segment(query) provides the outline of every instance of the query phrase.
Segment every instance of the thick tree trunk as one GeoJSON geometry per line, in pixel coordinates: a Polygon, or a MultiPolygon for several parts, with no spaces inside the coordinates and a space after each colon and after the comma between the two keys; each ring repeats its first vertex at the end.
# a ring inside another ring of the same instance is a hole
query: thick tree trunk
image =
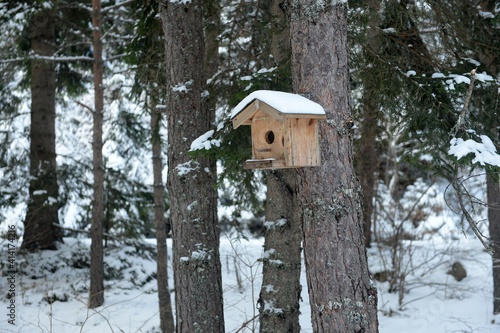
{"type": "MultiPolygon", "coordinates": [[[[31,251],[47,249],[56,249],[58,241],[62,241],[61,230],[54,225],[59,223],[57,197],[58,199],[58,189],[56,171],[55,131],[55,67],[53,63],[33,60],[31,67],[31,120],[30,143],[30,178],[29,199],[26,217],[22,248],[31,251]]],[[[31,50],[37,54],[47,56],[53,55],[56,46],[55,27],[51,13],[46,10],[35,15],[32,20],[30,30],[31,50]]]]}
{"type": "Polygon", "coordinates": [[[104,168],[102,152],[103,112],[104,103],[103,98],[103,70],[102,51],[101,28],[101,0],[92,0],[93,49],[94,55],[94,62],[93,66],[94,76],[95,98],[95,106],[93,116],[93,154],[94,196],[92,204],[91,247],[90,287],[89,308],[94,308],[104,304],[104,289],[103,242],[103,207],[104,193],[103,189],[104,177],[104,168]]]}
{"type": "Polygon", "coordinates": [[[275,170],[267,172],[267,195],[265,231],[265,243],[264,247],[265,253],[263,260],[263,283],[259,298],[260,326],[260,333],[300,332],[299,320],[300,306],[299,302],[301,289],[300,280],[301,256],[301,244],[302,234],[294,200],[295,178],[295,170],[275,170]]]}
{"type": "Polygon", "coordinates": [[[494,253],[492,257],[493,269],[493,310],[494,314],[500,314],[500,186],[491,176],[487,176],[487,190],[488,212],[490,243],[494,253]]]}
{"type": "Polygon", "coordinates": [[[186,2],[167,2],[162,5],[160,13],[166,40],[167,77],[169,81],[167,95],[168,143],[168,188],[173,238],[173,257],[177,332],[224,332],[224,326],[221,269],[219,253],[219,229],[217,225],[216,194],[214,187],[216,176],[211,169],[212,163],[208,158],[192,158],[188,154],[191,142],[210,129],[210,113],[202,93],[206,90],[205,46],[203,32],[202,0],[186,2]]]}
{"type": "Polygon", "coordinates": [[[160,328],[163,333],[170,333],[175,331],[168,280],[167,261],[168,257],[166,241],[166,231],[164,217],[164,198],[162,176],[161,141],[159,131],[161,119],[160,112],[154,107],[151,112],[152,150],[153,155],[152,160],[153,164],[154,188],[154,215],[156,231],[157,249],[157,277],[159,304],[160,322],[160,328]]]}
{"type": "Polygon", "coordinates": [[[296,190],[300,217],[304,234],[303,244],[314,332],[378,332],[376,288],[370,282],[363,237],[363,228],[361,204],[361,190],[353,171],[352,158],[352,128],[349,82],[347,35],[347,4],[340,0],[328,2],[313,0],[292,0],[288,2],[292,53],[292,75],[295,92],[305,95],[324,106],[328,119],[319,123],[322,166],[314,168],[305,168],[298,171],[296,190]]]}

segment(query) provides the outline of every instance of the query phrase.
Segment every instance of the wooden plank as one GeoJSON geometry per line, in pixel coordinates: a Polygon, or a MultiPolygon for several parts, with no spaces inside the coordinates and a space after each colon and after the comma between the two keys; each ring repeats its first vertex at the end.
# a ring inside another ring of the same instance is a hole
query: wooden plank
{"type": "Polygon", "coordinates": [[[284,122],[285,118],[285,114],[284,114],[278,110],[270,106],[266,103],[262,101],[258,100],[256,100],[256,108],[264,112],[270,116],[282,122],[284,122]]]}
{"type": "Polygon", "coordinates": [[[277,160],[284,159],[284,150],[283,123],[277,119],[271,118],[260,118],[254,117],[252,120],[251,130],[252,136],[252,159],[259,160],[273,158],[277,160]],[[272,142],[269,142],[268,135],[272,131],[272,142]]]}
{"type": "Polygon", "coordinates": [[[249,118],[252,118],[252,115],[258,110],[256,106],[256,100],[255,100],[244,109],[237,114],[232,120],[233,124],[233,129],[237,128],[241,125],[246,123],[249,118]]]}
{"type": "Polygon", "coordinates": [[[296,118],[294,119],[286,119],[285,129],[287,140],[285,140],[285,158],[287,165],[294,166],[320,166],[320,154],[318,132],[318,119],[306,119],[296,118]]]}
{"type": "Polygon", "coordinates": [[[288,169],[297,168],[310,167],[312,166],[306,165],[292,166],[286,165],[285,161],[283,160],[248,160],[244,162],[243,167],[245,169],[288,169]]]}
{"type": "Polygon", "coordinates": [[[283,160],[272,160],[266,159],[268,160],[249,160],[245,161],[243,165],[244,169],[277,169],[286,168],[285,165],[285,161],[283,160]]]}
{"type": "Polygon", "coordinates": [[[303,113],[305,114],[293,113],[286,113],[285,115],[284,113],[285,119],[295,118],[299,118],[318,119],[326,119],[326,114],[311,114],[303,113]]]}

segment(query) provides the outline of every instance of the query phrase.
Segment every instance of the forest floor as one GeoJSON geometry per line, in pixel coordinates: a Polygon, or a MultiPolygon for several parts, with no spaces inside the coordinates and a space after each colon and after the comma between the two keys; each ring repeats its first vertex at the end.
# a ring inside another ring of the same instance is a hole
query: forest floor
{"type": "MultiPolygon", "coordinates": [[[[9,285],[7,276],[1,276],[0,285],[3,295],[0,304],[0,332],[52,332],[56,333],[93,332],[99,333],[112,332],[159,332],[159,323],[155,274],[155,241],[147,239],[132,245],[110,244],[105,253],[105,305],[94,310],[87,309],[89,274],[89,239],[66,238],[59,250],[26,255],[17,255],[16,262],[19,270],[15,278],[15,326],[9,324],[7,315],[9,302],[5,295],[9,285]]],[[[483,249],[479,241],[460,236],[454,241],[415,241],[407,245],[406,260],[401,270],[405,277],[405,290],[400,307],[398,293],[389,293],[389,282],[373,281],[378,290],[380,332],[410,333],[457,332],[500,332],[500,317],[491,315],[492,297],[491,258],[483,249]],[[459,282],[447,273],[455,261],[460,261],[467,271],[467,276],[459,282]]],[[[226,332],[249,332],[258,331],[258,321],[251,321],[259,312],[255,306],[260,290],[263,247],[263,238],[234,239],[225,235],[221,240],[221,256],[224,290],[226,332]],[[240,329],[248,321],[246,328],[240,329]]],[[[371,273],[382,271],[390,253],[389,247],[372,247],[367,251],[371,273]]],[[[304,269],[301,276],[302,283],[301,324],[302,332],[312,332],[304,269]]],[[[174,286],[170,269],[170,287],[174,286]]],[[[170,252],[171,242],[169,238],[168,243],[170,252]]]]}

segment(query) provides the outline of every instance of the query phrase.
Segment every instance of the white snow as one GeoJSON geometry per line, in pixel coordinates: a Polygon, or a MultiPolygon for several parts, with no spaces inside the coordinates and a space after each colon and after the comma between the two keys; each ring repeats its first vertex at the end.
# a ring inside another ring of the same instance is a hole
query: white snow
{"type": "MultiPolygon", "coordinates": [[[[122,275],[106,280],[105,305],[94,310],[87,310],[89,275],[88,267],[73,268],[71,259],[75,257],[86,258],[91,240],[66,238],[59,251],[48,251],[17,258],[29,275],[18,274],[16,305],[16,326],[9,325],[5,316],[0,317],[0,331],[26,333],[38,331],[67,332],[156,332],[159,326],[157,284],[155,278],[156,264],[152,256],[140,257],[134,247],[120,245],[106,249],[105,258],[106,272],[121,271],[122,275]],[[54,295],[67,301],[56,301],[51,305],[42,299],[48,295],[54,295]],[[48,271],[49,267],[58,267],[54,274],[48,271]]],[[[492,300],[491,257],[483,251],[481,244],[475,239],[465,239],[460,233],[456,241],[414,241],[412,246],[411,261],[412,270],[407,277],[407,292],[404,299],[404,309],[399,309],[397,293],[388,293],[388,282],[373,281],[378,291],[378,315],[380,332],[392,333],[451,332],[469,332],[494,333],[500,330],[499,317],[491,314],[492,300]],[[453,261],[459,261],[465,266],[468,276],[459,283],[446,273],[453,261]]],[[[220,246],[226,332],[234,333],[259,312],[256,306],[262,284],[261,262],[263,239],[236,239],[222,235],[220,246]]],[[[304,266],[302,262],[301,281],[300,322],[301,332],[312,333],[309,299],[304,266]]],[[[367,252],[371,272],[377,272],[383,265],[378,253],[388,251],[386,246],[369,248],[367,252]]],[[[189,256],[180,257],[180,261],[186,263],[198,256],[209,255],[196,251],[189,256]]],[[[246,333],[258,330],[258,320],[239,331],[246,333]]],[[[281,308],[269,301],[264,305],[266,310],[280,312],[281,308]]],[[[173,288],[172,262],[169,256],[169,288],[173,288]]],[[[155,240],[143,240],[144,245],[156,246],[155,240]]],[[[264,289],[268,292],[274,292],[274,286],[265,284],[264,289]]],[[[8,305],[6,297],[0,300],[3,309],[8,305]]],[[[171,251],[172,240],[168,238],[167,243],[169,255],[171,251]]]]}
{"type": "Polygon", "coordinates": [[[199,165],[199,163],[195,161],[191,160],[190,161],[180,164],[176,167],[177,172],[178,176],[184,176],[190,172],[198,169],[199,165]]]}
{"type": "Polygon", "coordinates": [[[324,115],[325,112],[322,106],[300,95],[276,91],[264,90],[259,90],[250,94],[241,101],[231,112],[231,118],[233,118],[252,102],[257,99],[280,111],[280,112],[288,114],[307,114],[324,115]]]}
{"type": "Polygon", "coordinates": [[[475,155],[475,157],[472,161],[474,164],[478,162],[481,166],[485,166],[487,164],[500,167],[500,158],[493,143],[489,137],[485,135],[480,136],[482,142],[481,143],[471,139],[465,140],[459,138],[455,138],[451,139],[448,154],[455,156],[458,159],[460,159],[471,153],[475,155]]]}
{"type": "Polygon", "coordinates": [[[416,75],[416,71],[412,70],[411,70],[407,72],[406,75],[408,77],[416,75]]]}
{"type": "Polygon", "coordinates": [[[396,34],[397,32],[395,28],[391,27],[387,28],[381,30],[385,33],[389,33],[396,34]]]}
{"type": "Polygon", "coordinates": [[[484,18],[495,18],[495,16],[492,12],[488,12],[480,10],[478,10],[479,14],[484,18]]]}
{"type": "Polygon", "coordinates": [[[475,76],[476,79],[482,82],[493,81],[494,81],[494,78],[490,75],[489,75],[485,72],[481,73],[476,73],[475,76]]]}
{"type": "Polygon", "coordinates": [[[45,190],[35,190],[34,192],[33,190],[33,195],[37,196],[39,195],[43,195],[47,194],[47,191],[45,190]]]}
{"type": "Polygon", "coordinates": [[[196,139],[191,143],[190,150],[188,151],[194,151],[203,149],[210,150],[213,146],[218,147],[220,147],[221,143],[221,139],[210,139],[214,133],[216,131],[212,130],[209,130],[209,131],[205,133],[196,139]]]}

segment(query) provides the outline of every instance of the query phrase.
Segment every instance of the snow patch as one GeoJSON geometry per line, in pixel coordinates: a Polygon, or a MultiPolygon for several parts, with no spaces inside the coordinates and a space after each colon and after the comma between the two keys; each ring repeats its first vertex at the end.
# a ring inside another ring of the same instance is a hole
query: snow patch
{"type": "Polygon", "coordinates": [[[220,147],[221,143],[221,139],[210,139],[214,133],[216,131],[212,130],[209,130],[209,131],[205,133],[196,139],[191,143],[190,150],[188,151],[194,151],[203,149],[208,150],[210,150],[213,146],[218,147],[220,147]]]}
{"type": "Polygon", "coordinates": [[[480,137],[482,141],[481,143],[475,141],[471,139],[465,141],[460,138],[455,138],[451,139],[448,154],[455,156],[459,160],[464,157],[471,153],[475,155],[475,158],[471,161],[474,163],[478,163],[483,166],[487,164],[494,166],[500,167],[500,155],[497,154],[496,149],[493,143],[489,137],[485,135],[481,135],[480,137]]]}
{"type": "Polygon", "coordinates": [[[199,166],[199,163],[195,161],[191,160],[190,161],[180,164],[175,168],[177,170],[178,176],[184,176],[190,172],[193,171],[197,170],[199,166]]]}

